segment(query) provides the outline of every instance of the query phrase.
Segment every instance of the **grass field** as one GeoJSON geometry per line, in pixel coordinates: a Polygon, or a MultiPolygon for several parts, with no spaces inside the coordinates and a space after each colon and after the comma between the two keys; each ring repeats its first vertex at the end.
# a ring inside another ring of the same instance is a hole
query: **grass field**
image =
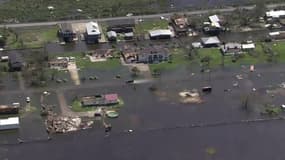
{"type": "Polygon", "coordinates": [[[15,30],[13,31],[8,33],[6,48],[9,49],[28,48],[32,48],[43,47],[43,46],[45,43],[54,42],[58,41],[57,32],[58,28],[55,26],[51,27],[41,28],[21,29],[23,30],[15,30]]]}
{"type": "Polygon", "coordinates": [[[167,1],[163,0],[100,0],[10,0],[0,5],[0,22],[13,22],[42,21],[55,20],[91,18],[105,17],[118,16],[124,16],[128,13],[141,14],[153,13],[157,12],[163,8],[167,5],[167,1]],[[46,7],[52,6],[55,8],[52,12],[46,7]],[[77,9],[81,9],[83,11],[78,13],[77,9]]]}
{"type": "Polygon", "coordinates": [[[148,32],[149,30],[162,29],[167,29],[168,27],[168,21],[164,20],[158,20],[154,21],[146,21],[138,23],[135,27],[135,33],[138,34],[144,34],[148,32]]]}

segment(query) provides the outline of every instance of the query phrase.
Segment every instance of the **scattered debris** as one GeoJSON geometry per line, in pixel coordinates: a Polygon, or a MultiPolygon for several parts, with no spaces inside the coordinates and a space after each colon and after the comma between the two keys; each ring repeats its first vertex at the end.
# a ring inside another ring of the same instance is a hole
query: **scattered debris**
{"type": "Polygon", "coordinates": [[[189,91],[184,91],[179,93],[179,95],[181,98],[181,102],[184,103],[201,103],[202,101],[202,100],[199,93],[197,89],[193,89],[189,91]]]}
{"type": "Polygon", "coordinates": [[[238,82],[234,82],[233,85],[233,87],[238,87],[239,85],[239,83],[238,82]]]}
{"type": "Polygon", "coordinates": [[[236,77],[238,80],[242,80],[243,78],[244,77],[240,74],[238,75],[236,75],[236,77]]]}
{"type": "Polygon", "coordinates": [[[285,82],[282,82],[279,86],[284,89],[285,89],[285,82]]]}
{"type": "Polygon", "coordinates": [[[45,123],[46,123],[46,126],[48,133],[63,133],[80,130],[81,129],[85,129],[90,127],[93,123],[93,121],[90,121],[83,123],[81,118],[77,117],[71,117],[59,116],[54,113],[51,110],[50,112],[49,110],[47,119],[45,123]]]}

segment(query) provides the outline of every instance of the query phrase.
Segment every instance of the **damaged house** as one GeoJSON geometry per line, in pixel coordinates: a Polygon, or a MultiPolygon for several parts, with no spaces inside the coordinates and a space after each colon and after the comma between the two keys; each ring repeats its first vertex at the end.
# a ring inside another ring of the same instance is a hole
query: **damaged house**
{"type": "Polygon", "coordinates": [[[186,35],[188,30],[189,25],[187,17],[184,15],[178,15],[176,14],[172,16],[171,19],[172,25],[176,34],[179,35],[186,35]]]}
{"type": "Polygon", "coordinates": [[[168,61],[170,59],[170,55],[169,51],[165,48],[160,46],[151,46],[153,47],[139,48],[132,49],[128,48],[125,48],[123,51],[122,56],[124,59],[126,63],[148,63],[150,64],[155,63],[159,63],[164,61],[168,61]]]}

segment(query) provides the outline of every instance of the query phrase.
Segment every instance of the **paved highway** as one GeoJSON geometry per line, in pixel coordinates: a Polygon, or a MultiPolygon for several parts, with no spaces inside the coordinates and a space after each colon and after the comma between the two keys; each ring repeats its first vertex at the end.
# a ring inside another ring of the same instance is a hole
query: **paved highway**
{"type": "MultiPolygon", "coordinates": [[[[72,20],[59,21],[43,22],[28,23],[8,24],[0,24],[0,27],[10,27],[14,28],[19,27],[25,27],[42,26],[46,26],[55,25],[61,23],[84,23],[90,21],[100,21],[98,22],[106,21],[119,20],[138,19],[140,18],[145,19],[154,19],[162,17],[160,16],[169,17],[175,13],[172,12],[170,13],[165,13],[149,15],[142,15],[127,17],[128,16],[122,17],[112,17],[106,18],[92,19],[72,20]]],[[[222,9],[217,9],[199,10],[186,12],[181,12],[181,13],[189,15],[204,14],[210,12],[231,12],[238,8],[243,9],[247,9],[249,10],[254,9],[255,5],[253,5],[249,6],[231,7],[230,7],[222,9]]],[[[273,4],[267,5],[267,8],[270,9],[277,8],[275,7],[285,6],[285,3],[280,3],[278,4],[273,4]]]]}

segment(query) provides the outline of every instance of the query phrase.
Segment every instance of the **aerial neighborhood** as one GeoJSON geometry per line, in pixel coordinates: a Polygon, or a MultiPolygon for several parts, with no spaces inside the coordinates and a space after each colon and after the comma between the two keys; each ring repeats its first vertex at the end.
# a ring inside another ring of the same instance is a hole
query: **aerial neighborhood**
{"type": "MultiPolygon", "coordinates": [[[[35,23],[15,24],[6,23],[0,26],[0,133],[9,138],[0,138],[0,144],[21,144],[37,142],[41,143],[55,139],[60,134],[68,135],[86,130],[94,135],[103,131],[105,138],[139,133],[143,134],[153,132],[170,132],[169,130],[196,128],[239,125],[259,122],[284,120],[285,103],[284,98],[285,90],[284,71],[285,53],[285,6],[262,6],[255,6],[208,10],[188,11],[174,11],[163,14],[143,15],[130,12],[125,16],[110,18],[92,18],[76,20],[77,16],[82,14],[86,11],[78,8],[72,20],[65,20],[35,23]]],[[[50,6],[47,9],[51,19],[58,14],[56,7],[50,6]]],[[[208,156],[217,152],[214,147],[203,148],[208,156]]],[[[112,13],[119,12],[116,7],[112,7],[112,13]]]]}

